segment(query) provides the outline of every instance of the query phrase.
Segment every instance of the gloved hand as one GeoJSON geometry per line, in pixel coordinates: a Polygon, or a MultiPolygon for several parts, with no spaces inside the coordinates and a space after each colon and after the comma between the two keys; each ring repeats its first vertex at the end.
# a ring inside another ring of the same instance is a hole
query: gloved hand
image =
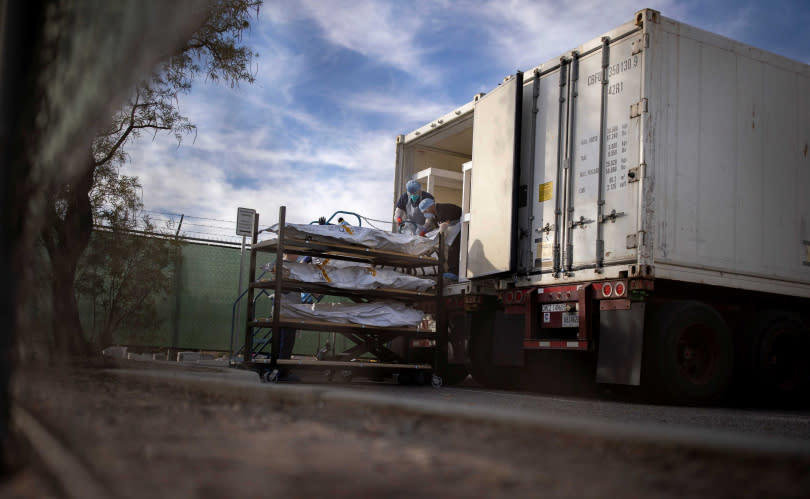
{"type": "Polygon", "coordinates": [[[402,217],[396,217],[396,220],[397,224],[401,224],[402,222],[402,217]]]}
{"type": "Polygon", "coordinates": [[[318,223],[320,225],[325,225],[326,223],[326,218],[322,216],[320,218],[319,216],[318,223]]]}
{"type": "Polygon", "coordinates": [[[419,236],[424,237],[425,237],[426,233],[426,230],[424,226],[418,226],[416,231],[419,236]]]}

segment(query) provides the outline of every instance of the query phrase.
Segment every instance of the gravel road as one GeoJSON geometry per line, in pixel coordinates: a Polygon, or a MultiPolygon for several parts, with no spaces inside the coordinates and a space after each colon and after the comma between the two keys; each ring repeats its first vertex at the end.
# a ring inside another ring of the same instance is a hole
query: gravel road
{"type": "MultiPolygon", "coordinates": [[[[673,408],[604,401],[487,391],[470,387],[435,389],[355,382],[349,385],[303,384],[288,386],[259,384],[247,373],[218,373],[203,369],[156,371],[137,366],[120,369],[39,370],[18,373],[17,400],[90,470],[108,497],[263,497],[288,495],[295,497],[410,497],[422,495],[449,497],[807,497],[810,492],[810,462],[806,414],[763,410],[673,408]],[[715,445],[698,445],[700,436],[724,434],[715,445]]],[[[0,487],[0,497],[70,497],[56,475],[50,483],[51,470],[33,467],[0,487]]]]}

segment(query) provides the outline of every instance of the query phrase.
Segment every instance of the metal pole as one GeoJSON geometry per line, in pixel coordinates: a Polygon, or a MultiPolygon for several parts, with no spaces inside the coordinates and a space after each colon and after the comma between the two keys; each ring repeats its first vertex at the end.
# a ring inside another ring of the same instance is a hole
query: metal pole
{"type": "Polygon", "coordinates": [[[259,213],[254,213],[252,243],[248,276],[247,312],[245,332],[245,341],[243,353],[243,363],[248,366],[251,366],[253,361],[252,357],[253,341],[253,326],[251,323],[254,319],[254,289],[252,285],[255,280],[256,262],[256,253],[255,246],[257,243],[258,231],[259,213]]]}
{"type": "MultiPolygon", "coordinates": [[[[243,235],[242,238],[238,282],[237,297],[241,296],[242,292],[243,276],[243,271],[245,251],[246,241],[246,236],[243,235]]],[[[233,342],[233,335],[231,335],[229,347],[229,359],[232,360],[234,347],[233,342]]],[[[239,324],[240,322],[241,304],[237,304],[236,313],[235,323],[239,324]]]]}
{"type": "Polygon", "coordinates": [[[271,352],[270,370],[276,369],[280,352],[281,341],[280,322],[280,308],[282,296],[283,267],[285,240],[286,206],[281,206],[279,210],[279,219],[278,238],[275,268],[275,279],[273,309],[271,352]]]}

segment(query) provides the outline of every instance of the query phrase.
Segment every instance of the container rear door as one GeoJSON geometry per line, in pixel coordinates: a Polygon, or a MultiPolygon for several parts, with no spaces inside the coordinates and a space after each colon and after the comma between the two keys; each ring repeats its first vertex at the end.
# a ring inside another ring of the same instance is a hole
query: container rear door
{"type": "Polygon", "coordinates": [[[636,250],[638,187],[637,179],[640,153],[640,118],[635,116],[641,104],[642,59],[640,53],[632,54],[639,44],[633,35],[611,44],[604,43],[600,49],[572,60],[571,76],[572,92],[569,102],[569,119],[565,208],[565,242],[563,270],[568,272],[636,261],[636,250]]]}
{"type": "Polygon", "coordinates": [[[521,72],[475,102],[472,149],[473,163],[470,190],[469,232],[466,276],[472,278],[513,271],[516,261],[516,176],[519,159],[521,107],[523,80],[521,72]]]}
{"type": "Polygon", "coordinates": [[[566,147],[568,95],[570,68],[570,62],[563,60],[560,65],[538,76],[534,83],[537,87],[537,99],[535,103],[534,126],[534,154],[533,163],[535,184],[530,193],[538,202],[532,204],[532,237],[535,272],[546,273],[557,273],[560,269],[563,219],[562,212],[564,194],[563,172],[566,147]]]}

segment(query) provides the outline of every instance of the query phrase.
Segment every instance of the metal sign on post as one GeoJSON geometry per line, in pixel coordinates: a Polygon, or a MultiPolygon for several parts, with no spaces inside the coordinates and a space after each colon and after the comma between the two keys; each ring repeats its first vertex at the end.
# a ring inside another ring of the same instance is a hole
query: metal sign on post
{"type": "MultiPolygon", "coordinates": [[[[245,253],[246,237],[252,237],[253,233],[254,221],[256,214],[255,209],[243,208],[239,207],[237,212],[236,235],[241,235],[242,239],[240,261],[238,283],[237,297],[241,299],[242,291],[244,257],[245,253]]],[[[233,364],[233,353],[234,349],[233,342],[233,334],[230,343],[230,357],[229,361],[233,364]]],[[[236,323],[239,324],[240,320],[241,305],[236,308],[236,323]]]]}
{"type": "Polygon", "coordinates": [[[237,214],[236,235],[240,235],[244,237],[248,237],[252,236],[253,222],[256,211],[253,209],[239,207],[237,214]]]}

